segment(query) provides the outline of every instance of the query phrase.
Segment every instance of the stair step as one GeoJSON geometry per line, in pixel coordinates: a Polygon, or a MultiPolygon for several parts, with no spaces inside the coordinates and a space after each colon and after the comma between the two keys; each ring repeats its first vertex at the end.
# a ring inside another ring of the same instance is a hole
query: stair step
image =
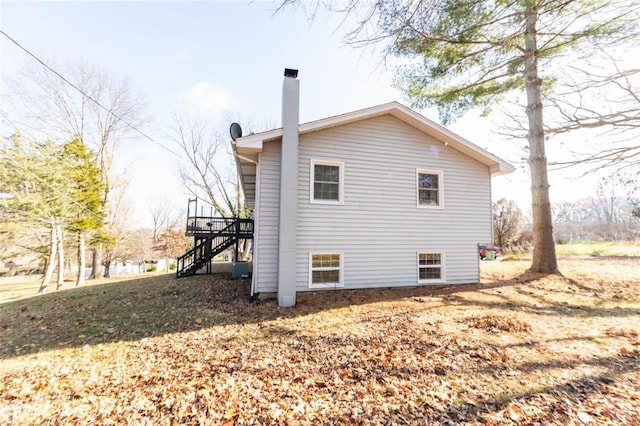
{"type": "MultiPolygon", "coordinates": [[[[196,272],[217,255],[235,243],[238,239],[235,233],[231,234],[227,229],[228,228],[237,226],[238,225],[234,222],[214,236],[200,241],[196,246],[178,259],[178,267],[176,275],[179,278],[189,275],[195,275],[196,272]],[[187,266],[183,265],[188,258],[194,258],[187,266]],[[212,247],[215,242],[217,242],[216,246],[212,247]]],[[[246,237],[240,236],[241,239],[246,237]]]]}

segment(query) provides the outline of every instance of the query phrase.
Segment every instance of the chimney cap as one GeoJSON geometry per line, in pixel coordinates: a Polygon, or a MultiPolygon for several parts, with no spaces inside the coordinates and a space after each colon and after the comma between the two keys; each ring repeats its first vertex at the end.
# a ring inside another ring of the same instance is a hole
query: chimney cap
{"type": "Polygon", "coordinates": [[[298,72],[298,70],[297,69],[293,69],[285,68],[284,72],[284,76],[290,78],[297,78],[298,72]]]}

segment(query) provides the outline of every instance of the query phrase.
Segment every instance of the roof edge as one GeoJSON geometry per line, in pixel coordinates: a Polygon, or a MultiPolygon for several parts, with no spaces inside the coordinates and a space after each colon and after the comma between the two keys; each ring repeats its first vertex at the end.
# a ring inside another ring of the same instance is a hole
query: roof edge
{"type": "MultiPolygon", "coordinates": [[[[411,126],[441,141],[447,145],[490,167],[492,176],[514,172],[515,168],[509,163],[443,126],[431,120],[414,110],[396,101],[378,105],[329,117],[305,123],[299,125],[299,134],[302,135],[363,120],[389,114],[411,126]]],[[[276,128],[240,138],[233,142],[234,152],[261,152],[263,143],[282,138],[282,128],[276,128]]]]}

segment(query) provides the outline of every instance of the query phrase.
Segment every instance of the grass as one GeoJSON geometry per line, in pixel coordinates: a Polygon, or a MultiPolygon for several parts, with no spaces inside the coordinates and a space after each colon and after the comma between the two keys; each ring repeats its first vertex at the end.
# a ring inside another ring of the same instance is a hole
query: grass
{"type": "Polygon", "coordinates": [[[587,241],[583,242],[575,242],[567,244],[556,244],[556,251],[558,255],[569,256],[592,256],[596,257],[601,256],[640,256],[640,244],[636,243],[587,241]]]}
{"type": "MultiPolygon", "coordinates": [[[[577,241],[565,244],[556,244],[556,255],[565,257],[640,257],[640,243],[634,242],[612,242],[590,241],[577,241]]],[[[511,252],[507,250],[502,253],[499,260],[508,261],[526,260],[531,259],[531,253],[511,252]]]]}
{"type": "MultiPolygon", "coordinates": [[[[147,276],[135,275],[88,281],[87,285],[76,288],[70,282],[67,289],[37,295],[39,283],[34,281],[1,285],[0,290],[4,304],[0,306],[6,315],[0,323],[7,335],[15,337],[0,348],[0,357],[5,357],[10,348],[14,354],[29,353],[60,347],[140,339],[145,337],[182,331],[188,328],[186,321],[197,318],[193,315],[194,300],[200,297],[197,281],[193,287],[183,287],[184,282],[176,281],[173,274],[154,274],[147,276]]],[[[199,321],[207,320],[218,321],[226,315],[215,310],[205,308],[197,311],[199,321]]],[[[237,298],[237,291],[228,290],[226,297],[237,298]]]]}
{"type": "Polygon", "coordinates": [[[636,424],[640,423],[640,300],[638,262],[633,258],[562,259],[559,265],[565,276],[525,274],[529,262],[481,262],[482,282],[477,285],[324,292],[299,294],[296,308],[280,309],[273,300],[250,303],[248,280],[229,281],[222,276],[199,276],[178,280],[171,275],[155,275],[101,283],[36,296],[20,297],[30,286],[17,284],[0,302],[0,424],[434,424],[636,424]]]}

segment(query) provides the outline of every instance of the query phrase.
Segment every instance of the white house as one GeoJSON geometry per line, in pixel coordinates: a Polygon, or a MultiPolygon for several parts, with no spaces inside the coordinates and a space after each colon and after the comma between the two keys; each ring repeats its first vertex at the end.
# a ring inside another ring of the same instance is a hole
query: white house
{"type": "Polygon", "coordinates": [[[491,177],[514,171],[511,165],[400,103],[393,102],[299,125],[299,83],[296,70],[286,70],[283,87],[282,128],[238,138],[232,144],[247,204],[254,209],[253,293],[276,293],[281,306],[295,305],[297,292],[321,289],[348,289],[445,284],[475,283],[479,281],[478,243],[492,241],[491,194],[491,177]]]}

